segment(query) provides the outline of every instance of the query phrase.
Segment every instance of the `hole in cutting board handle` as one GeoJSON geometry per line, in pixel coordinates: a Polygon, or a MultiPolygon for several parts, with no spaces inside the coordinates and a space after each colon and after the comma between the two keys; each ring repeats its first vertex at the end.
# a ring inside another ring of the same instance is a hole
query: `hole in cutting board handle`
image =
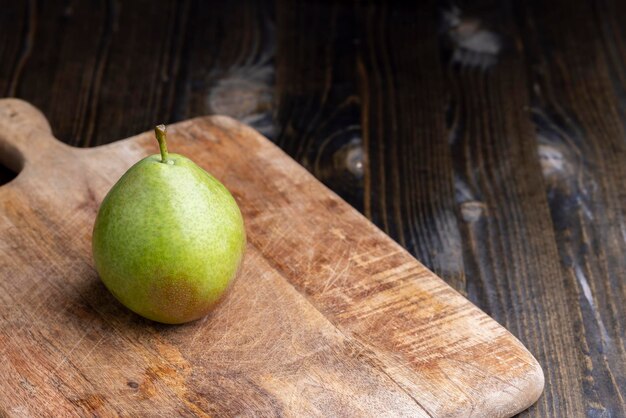
{"type": "Polygon", "coordinates": [[[16,178],[18,174],[22,171],[24,164],[24,158],[18,150],[7,144],[3,144],[0,140],[0,187],[16,178]]]}
{"type": "Polygon", "coordinates": [[[10,169],[1,163],[0,164],[0,187],[5,184],[9,183],[11,181],[16,178],[19,173],[20,172],[15,172],[14,170],[10,169]]]}

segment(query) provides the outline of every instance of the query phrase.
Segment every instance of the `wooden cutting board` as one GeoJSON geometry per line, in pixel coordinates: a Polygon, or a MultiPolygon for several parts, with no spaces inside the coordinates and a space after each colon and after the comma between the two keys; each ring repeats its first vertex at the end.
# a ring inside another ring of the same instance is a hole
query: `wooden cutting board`
{"type": "Polygon", "coordinates": [[[134,162],[159,150],[151,132],[93,149],[74,149],[54,139],[46,119],[31,105],[15,99],[0,100],[0,161],[21,174],[0,189],[0,414],[12,416],[116,416],[396,416],[510,416],[534,403],[543,389],[543,372],[534,358],[510,333],[466,300],[270,142],[251,129],[227,117],[215,116],[195,119],[169,126],[169,150],[189,156],[231,189],[244,214],[249,241],[241,275],[223,303],[206,318],[183,326],[165,326],[145,320],[122,307],[101,284],[91,262],[91,231],[99,204],[109,189],[134,162]]]}

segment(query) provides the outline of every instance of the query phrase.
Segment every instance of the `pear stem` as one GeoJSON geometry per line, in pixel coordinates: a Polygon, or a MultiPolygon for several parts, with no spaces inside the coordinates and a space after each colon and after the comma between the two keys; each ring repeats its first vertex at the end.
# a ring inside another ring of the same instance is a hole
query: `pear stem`
{"type": "Polygon", "coordinates": [[[166,141],[166,126],[162,124],[155,127],[155,132],[156,138],[159,144],[160,151],[161,157],[161,163],[167,163],[168,159],[168,153],[166,141]]]}

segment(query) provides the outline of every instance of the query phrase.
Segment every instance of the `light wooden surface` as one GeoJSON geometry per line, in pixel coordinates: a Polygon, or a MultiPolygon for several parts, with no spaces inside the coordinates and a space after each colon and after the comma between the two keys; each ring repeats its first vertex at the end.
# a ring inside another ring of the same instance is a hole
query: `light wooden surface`
{"type": "Polygon", "coordinates": [[[534,403],[543,389],[543,372],[533,357],[512,335],[462,297],[266,139],[233,119],[215,116],[170,125],[170,151],[187,155],[222,181],[234,194],[245,217],[249,243],[242,273],[224,302],[207,318],[182,326],[164,326],[144,320],[125,309],[105,290],[93,268],[90,250],[91,230],[98,206],[111,185],[137,160],[158,150],[151,132],[93,149],[75,149],[55,140],[44,117],[30,105],[15,99],[0,100],[0,162],[21,173],[0,189],[0,413],[12,416],[37,416],[54,411],[57,416],[96,414],[101,416],[122,415],[365,416],[510,416],[534,403]]]}

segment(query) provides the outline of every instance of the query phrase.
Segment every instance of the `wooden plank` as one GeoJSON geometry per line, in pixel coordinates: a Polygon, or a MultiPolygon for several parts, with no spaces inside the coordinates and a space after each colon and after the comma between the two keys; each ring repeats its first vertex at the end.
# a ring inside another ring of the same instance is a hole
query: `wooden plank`
{"type": "MultiPolygon", "coordinates": [[[[535,2],[520,8],[523,38],[532,82],[532,113],[536,128],[543,174],[546,181],[546,190],[559,252],[562,275],[570,297],[569,309],[573,324],[571,329],[580,358],[578,374],[570,377],[581,382],[581,390],[566,394],[564,399],[553,400],[548,410],[555,415],[562,410],[564,401],[568,404],[581,403],[580,413],[595,416],[626,416],[626,328],[624,324],[626,291],[624,280],[626,272],[626,197],[624,190],[626,179],[625,106],[623,81],[626,77],[623,60],[624,36],[616,22],[619,6],[611,2],[585,3],[554,2],[550,4],[535,2]],[[577,28],[570,31],[555,30],[557,24],[577,28]]],[[[562,381],[559,386],[572,386],[568,381],[562,381]]],[[[571,365],[565,364],[561,367],[571,369],[571,365]]]]}
{"type": "Polygon", "coordinates": [[[24,65],[16,80],[16,86],[11,96],[23,97],[45,110],[48,117],[54,125],[57,135],[72,144],[89,144],[89,139],[85,137],[93,128],[102,79],[101,75],[105,67],[117,11],[112,2],[99,1],[89,5],[84,3],[64,4],[60,2],[43,3],[29,2],[28,10],[31,45],[28,55],[24,57],[24,65]]]}
{"type": "Polygon", "coordinates": [[[448,101],[438,42],[436,7],[430,2],[426,2],[417,7],[399,4],[370,6],[359,9],[360,33],[363,39],[358,62],[359,70],[364,142],[367,163],[365,171],[365,213],[381,228],[460,292],[464,293],[466,288],[462,252],[462,242],[457,220],[452,161],[445,118],[448,101]]]}
{"type": "MultiPolygon", "coordinates": [[[[460,211],[467,223],[466,236],[470,243],[466,261],[468,282],[481,284],[468,294],[536,352],[540,362],[546,366],[547,392],[528,414],[535,416],[576,416],[586,414],[623,414],[623,401],[619,390],[625,356],[621,344],[611,345],[601,317],[619,324],[622,291],[614,274],[624,270],[619,228],[612,227],[621,223],[624,205],[614,200],[625,175],[611,161],[623,160],[623,134],[612,97],[605,94],[612,91],[606,69],[593,35],[599,32],[588,17],[593,12],[581,4],[519,6],[517,12],[501,5],[445,10],[450,81],[457,108],[452,127],[457,138],[453,146],[465,196],[460,211]],[[605,193],[595,191],[596,174],[605,173],[595,159],[606,161],[605,193]],[[613,219],[603,228],[593,221],[594,216],[613,219]],[[563,26],[576,26],[577,40],[563,26]],[[512,23],[515,16],[522,26],[518,32],[512,23]],[[605,202],[608,210],[597,207],[605,202]],[[611,144],[602,148],[594,143],[611,144]],[[597,150],[608,150],[600,157],[597,150]],[[545,198],[537,192],[547,190],[545,198]]],[[[622,341],[623,332],[619,325],[612,327],[610,341],[622,341]]]]}
{"type": "Polygon", "coordinates": [[[25,63],[31,51],[32,45],[33,23],[33,2],[8,2],[2,5],[3,12],[0,15],[0,63],[0,91],[3,96],[14,96],[25,63]]]}
{"type": "Polygon", "coordinates": [[[277,48],[276,62],[275,119],[277,130],[275,141],[281,148],[354,207],[363,211],[363,169],[366,164],[362,143],[358,81],[356,77],[356,57],[355,38],[357,30],[353,4],[347,2],[332,4],[305,2],[295,4],[289,0],[276,4],[277,48]],[[308,30],[299,30],[305,26],[308,30]]]}
{"type": "Polygon", "coordinates": [[[157,150],[151,132],[110,145],[89,149],[74,149],[52,139],[46,119],[24,101],[4,100],[0,102],[0,154],[5,165],[24,166],[18,178],[0,188],[0,287],[0,338],[4,367],[0,369],[0,404],[5,414],[40,414],[49,409],[66,413],[135,414],[167,413],[232,415],[252,411],[274,415],[376,416],[385,414],[419,416],[510,416],[534,402],[543,388],[543,375],[536,361],[511,334],[467,301],[272,144],[247,127],[225,117],[196,119],[170,126],[171,150],[190,156],[227,185],[241,205],[250,241],[243,273],[229,297],[207,318],[181,327],[163,326],[141,319],[117,304],[97,279],[90,257],[90,231],[99,203],[112,184],[134,161],[157,150]]]}
{"type": "Polygon", "coordinates": [[[448,74],[454,113],[450,126],[460,211],[466,243],[465,261],[469,297],[536,351],[540,363],[546,365],[546,393],[528,414],[539,416],[578,416],[584,413],[579,395],[583,389],[580,382],[581,362],[571,321],[562,320],[570,317],[569,291],[561,279],[557,250],[540,168],[533,128],[528,112],[527,81],[517,35],[511,28],[512,11],[503,5],[479,6],[462,10],[457,8],[443,9],[445,36],[442,43],[448,59],[448,74]]]}
{"type": "Polygon", "coordinates": [[[131,4],[102,0],[93,4],[58,2],[14,2],[3,6],[2,25],[4,47],[0,49],[0,91],[6,96],[19,96],[34,103],[48,115],[57,136],[67,143],[79,146],[103,144],[148,129],[157,121],[168,123],[200,115],[219,113],[233,116],[272,136],[273,122],[271,116],[274,42],[273,9],[269,2],[257,1],[208,3],[201,1],[139,1],[131,4]]]}
{"type": "Polygon", "coordinates": [[[267,1],[219,2],[193,1],[189,7],[189,20],[186,26],[186,36],[181,47],[181,65],[175,93],[176,102],[170,120],[177,121],[200,115],[217,114],[230,116],[250,125],[269,138],[273,138],[276,131],[272,113],[274,94],[274,56],[276,47],[273,3],[267,1]]]}
{"type": "MultiPolygon", "coordinates": [[[[30,47],[23,59],[22,69],[14,74],[14,87],[8,95],[23,97],[45,110],[55,129],[55,133],[67,143],[83,146],[102,143],[146,129],[156,120],[169,121],[173,112],[174,98],[172,90],[176,85],[182,41],[185,35],[185,25],[188,2],[137,2],[131,7],[127,4],[107,0],[92,3],[28,2],[28,19],[22,19],[30,31],[25,42],[30,42],[30,47]]],[[[15,43],[14,33],[6,36],[15,43]]]]}

